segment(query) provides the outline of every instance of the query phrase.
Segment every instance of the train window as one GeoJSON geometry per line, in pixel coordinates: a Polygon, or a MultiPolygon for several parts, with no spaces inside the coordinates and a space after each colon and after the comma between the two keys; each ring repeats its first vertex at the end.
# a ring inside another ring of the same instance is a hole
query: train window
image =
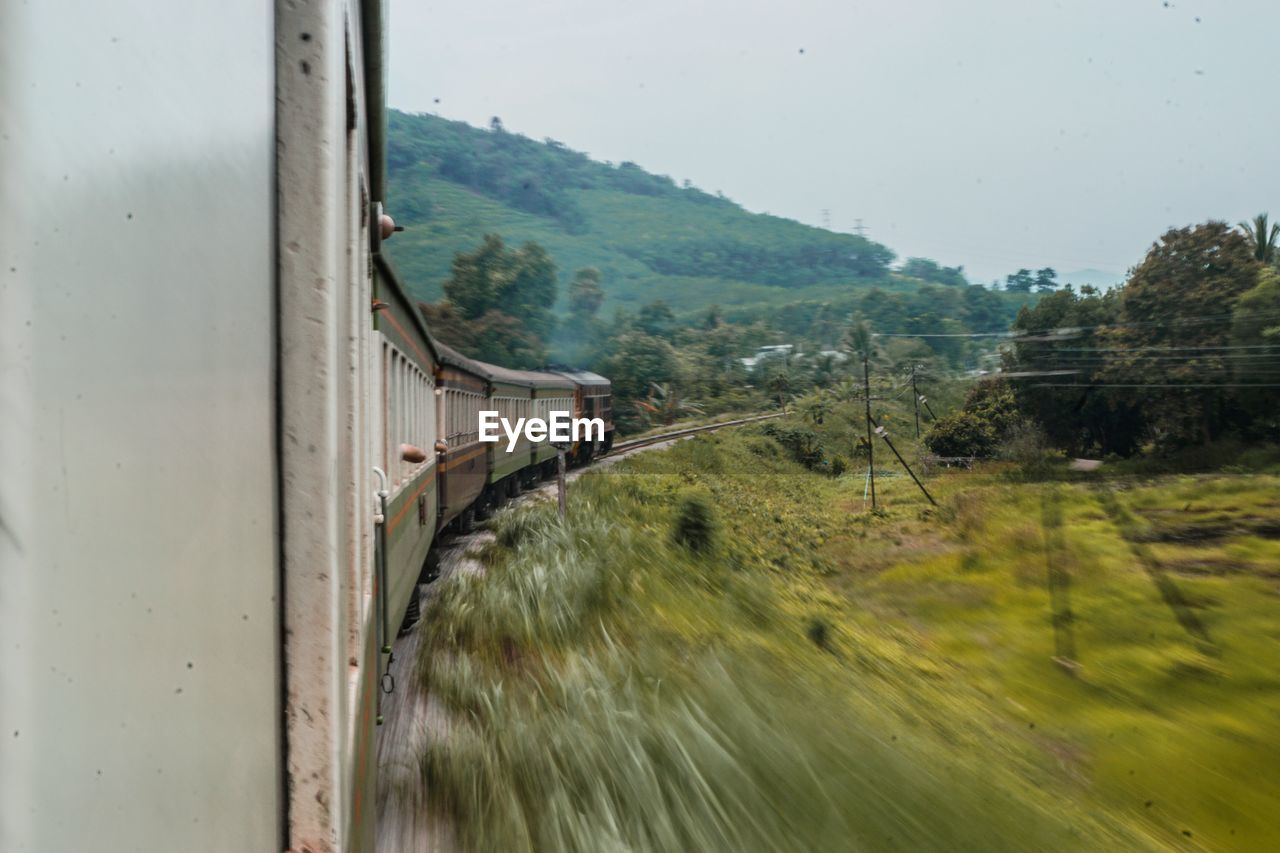
{"type": "Polygon", "coordinates": [[[408,481],[427,462],[415,463],[405,461],[400,448],[402,444],[410,444],[427,450],[434,444],[435,424],[434,379],[391,344],[384,341],[384,443],[382,462],[394,488],[408,481]]]}
{"type": "Polygon", "coordinates": [[[390,477],[396,477],[396,468],[393,463],[394,459],[392,448],[397,447],[399,408],[400,403],[395,379],[398,369],[397,353],[388,345],[385,350],[384,369],[384,377],[386,384],[386,407],[385,430],[386,444],[383,463],[384,469],[390,477]]]}

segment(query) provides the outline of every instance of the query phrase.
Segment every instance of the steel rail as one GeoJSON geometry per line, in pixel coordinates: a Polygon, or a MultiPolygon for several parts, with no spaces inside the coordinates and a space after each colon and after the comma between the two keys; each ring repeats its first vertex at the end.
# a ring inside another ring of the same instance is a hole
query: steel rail
{"type": "Polygon", "coordinates": [[[643,447],[700,433],[782,417],[787,412],[777,412],[766,414],[696,426],[657,435],[633,439],[615,444],[604,458],[643,447]]]}

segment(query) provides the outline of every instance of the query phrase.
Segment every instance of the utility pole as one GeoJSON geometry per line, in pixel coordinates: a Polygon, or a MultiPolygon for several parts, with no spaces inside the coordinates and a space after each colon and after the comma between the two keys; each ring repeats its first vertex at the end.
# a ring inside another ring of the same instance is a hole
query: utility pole
{"type": "Polygon", "coordinates": [[[916,438],[919,439],[920,435],[919,410],[919,396],[916,384],[916,373],[917,367],[914,363],[911,368],[911,377],[913,397],[915,421],[915,430],[916,438]]]}
{"type": "Polygon", "coordinates": [[[896,448],[891,441],[887,430],[875,423],[876,431],[886,443],[907,472],[918,487],[933,506],[939,506],[896,448]]]}
{"type": "Polygon", "coordinates": [[[865,409],[870,491],[872,511],[876,511],[876,500],[874,466],[873,429],[870,402],[871,400],[869,380],[869,364],[867,354],[864,350],[864,375],[865,409]]]}

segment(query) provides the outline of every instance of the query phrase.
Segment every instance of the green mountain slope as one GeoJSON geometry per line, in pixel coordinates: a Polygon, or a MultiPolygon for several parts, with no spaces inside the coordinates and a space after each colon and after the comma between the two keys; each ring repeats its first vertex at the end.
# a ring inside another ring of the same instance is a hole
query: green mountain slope
{"type": "Polygon", "coordinates": [[[389,126],[389,209],[408,229],[387,246],[390,254],[419,298],[437,300],[455,252],[473,249],[485,232],[498,232],[509,244],[533,240],[548,248],[566,281],[575,269],[591,265],[601,270],[609,308],[629,309],[662,298],[679,311],[694,311],[714,302],[726,306],[766,305],[835,297],[875,285],[893,290],[906,285],[890,274],[891,250],[857,236],[829,232],[777,217],[747,212],[731,201],[645,172],[632,164],[599,164],[558,144],[536,142],[496,127],[486,131],[436,117],[391,111],[389,126]]]}

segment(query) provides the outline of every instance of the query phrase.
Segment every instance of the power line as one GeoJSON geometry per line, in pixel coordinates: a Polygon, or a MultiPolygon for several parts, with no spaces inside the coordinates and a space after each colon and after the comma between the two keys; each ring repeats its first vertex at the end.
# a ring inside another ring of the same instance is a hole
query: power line
{"type": "Polygon", "coordinates": [[[1243,317],[1257,318],[1280,317],[1280,309],[1252,312],[1235,312],[1195,317],[1171,316],[1148,321],[1118,322],[1092,325],[1056,327],[1039,330],[1006,330],[983,332],[953,333],[873,333],[873,337],[912,338],[957,338],[1002,337],[1011,339],[1015,342],[1067,340],[1082,332],[1099,330],[1174,325],[1199,325],[1243,317]]]}
{"type": "Polygon", "coordinates": [[[1280,344],[1263,344],[1259,345],[1216,345],[1194,346],[1171,346],[1153,345],[1129,347],[1055,347],[1052,352],[1131,352],[1151,350],[1172,352],[1177,351],[1205,351],[1257,349],[1273,349],[1280,354],[1280,344]]]}
{"type": "Polygon", "coordinates": [[[1211,388],[1280,388],[1280,383],[1177,383],[1169,384],[1147,383],[1115,383],[1094,382],[1087,384],[1065,383],[1038,383],[1032,387],[1071,387],[1087,390],[1095,388],[1163,388],[1167,389],[1188,388],[1198,389],[1211,388]]]}

